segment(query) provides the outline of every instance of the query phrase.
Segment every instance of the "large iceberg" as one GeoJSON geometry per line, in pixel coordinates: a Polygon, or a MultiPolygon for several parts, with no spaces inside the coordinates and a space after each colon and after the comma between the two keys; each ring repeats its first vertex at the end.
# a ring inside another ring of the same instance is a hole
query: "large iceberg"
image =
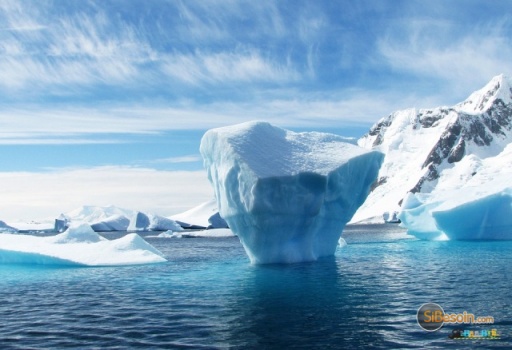
{"type": "Polygon", "coordinates": [[[136,234],[130,234],[115,240],[108,240],[100,236],[87,224],[72,224],[64,233],[48,237],[40,237],[28,235],[0,234],[0,263],[9,264],[39,264],[62,265],[95,266],[132,265],[158,263],[167,261],[162,253],[136,234]]]}
{"type": "Polygon", "coordinates": [[[344,138],[335,135],[315,132],[305,133],[296,133],[279,128],[264,122],[250,122],[233,126],[209,130],[202,138],[200,149],[211,182],[214,188],[220,214],[226,221],[234,233],[238,235],[252,263],[286,263],[315,260],[320,257],[333,255],[344,226],[364,201],[376,177],[383,158],[382,153],[367,150],[346,142],[344,138]]]}

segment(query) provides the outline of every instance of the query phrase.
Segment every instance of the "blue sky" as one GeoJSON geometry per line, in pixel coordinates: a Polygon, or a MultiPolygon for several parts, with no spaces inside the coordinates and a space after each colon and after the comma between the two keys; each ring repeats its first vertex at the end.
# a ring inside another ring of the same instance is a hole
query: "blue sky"
{"type": "MultiPolygon", "coordinates": [[[[129,189],[151,180],[148,175],[124,184],[126,191],[112,191],[112,184],[100,177],[112,177],[119,171],[139,174],[142,168],[173,179],[179,174],[199,180],[201,161],[197,150],[201,136],[208,128],[257,119],[266,120],[289,129],[330,131],[349,136],[361,136],[373,123],[397,109],[456,104],[499,73],[512,73],[512,26],[509,1],[464,0],[440,1],[383,0],[377,1],[165,1],[161,0],[141,1],[3,1],[0,5],[0,169],[4,188],[14,193],[0,204],[0,212],[10,217],[23,214],[25,202],[33,213],[51,215],[55,211],[66,211],[78,203],[87,204],[134,206],[168,215],[211,195],[175,196],[180,191],[169,181],[163,181],[163,188],[139,197],[138,203],[127,200],[132,194],[129,189]],[[78,171],[98,178],[97,183],[72,199],[62,197],[52,206],[36,203],[35,197],[55,202],[56,186],[62,186],[61,178],[78,171]],[[154,206],[156,196],[165,191],[169,205],[154,206]],[[33,188],[28,185],[40,181],[44,177],[46,186],[33,188]],[[19,183],[20,174],[33,180],[19,183]]],[[[188,186],[198,188],[191,180],[188,186]]]]}

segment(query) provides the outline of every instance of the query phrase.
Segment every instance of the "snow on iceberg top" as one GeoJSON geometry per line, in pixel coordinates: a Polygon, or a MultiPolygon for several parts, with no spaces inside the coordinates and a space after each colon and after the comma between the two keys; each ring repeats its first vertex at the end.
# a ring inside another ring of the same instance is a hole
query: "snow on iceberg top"
{"type": "Polygon", "coordinates": [[[73,225],[64,233],[49,237],[41,237],[26,235],[2,234],[0,241],[0,263],[33,264],[72,265],[85,266],[102,266],[133,265],[166,262],[164,255],[136,234],[130,234],[115,240],[108,240],[100,236],[92,230],[90,226],[82,223],[73,225]]]}
{"type": "Polygon", "coordinates": [[[312,132],[297,133],[276,127],[266,122],[253,121],[236,125],[213,129],[206,132],[202,139],[200,148],[202,154],[215,154],[215,157],[223,158],[228,157],[237,157],[242,160],[258,178],[295,175],[304,172],[311,172],[326,175],[351,159],[370,152],[347,142],[345,138],[332,134],[312,132]]]}

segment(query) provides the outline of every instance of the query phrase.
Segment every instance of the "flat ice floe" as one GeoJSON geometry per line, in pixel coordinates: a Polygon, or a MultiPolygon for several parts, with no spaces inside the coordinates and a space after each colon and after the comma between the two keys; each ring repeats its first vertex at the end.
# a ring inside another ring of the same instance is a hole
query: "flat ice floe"
{"type": "Polygon", "coordinates": [[[164,238],[216,238],[233,237],[236,235],[229,229],[209,229],[207,230],[187,231],[175,232],[169,231],[161,233],[153,237],[164,238]]]}
{"type": "Polygon", "coordinates": [[[161,253],[138,235],[133,233],[115,240],[108,240],[95,233],[88,224],[74,224],[65,232],[55,236],[45,237],[11,234],[0,234],[0,263],[7,264],[37,264],[60,265],[93,266],[108,266],[131,265],[158,263],[167,261],[161,253]]]}

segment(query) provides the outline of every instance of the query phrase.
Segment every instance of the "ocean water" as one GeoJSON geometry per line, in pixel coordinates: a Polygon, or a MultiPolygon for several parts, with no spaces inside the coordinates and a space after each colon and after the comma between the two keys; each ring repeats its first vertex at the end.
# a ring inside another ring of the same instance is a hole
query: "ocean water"
{"type": "Polygon", "coordinates": [[[83,268],[0,265],[0,349],[174,349],[286,349],[431,348],[512,348],[512,242],[426,242],[412,239],[394,225],[347,227],[344,237],[348,244],[337,251],[335,257],[318,262],[284,265],[251,266],[237,238],[145,238],[168,257],[168,263],[154,265],[100,268],[83,268]],[[494,316],[494,325],[445,325],[437,332],[425,332],[416,322],[416,311],[426,302],[439,303],[447,313],[469,312],[479,316],[494,316]],[[456,328],[471,330],[496,329],[502,337],[498,340],[454,340],[447,337],[456,328]]]}

